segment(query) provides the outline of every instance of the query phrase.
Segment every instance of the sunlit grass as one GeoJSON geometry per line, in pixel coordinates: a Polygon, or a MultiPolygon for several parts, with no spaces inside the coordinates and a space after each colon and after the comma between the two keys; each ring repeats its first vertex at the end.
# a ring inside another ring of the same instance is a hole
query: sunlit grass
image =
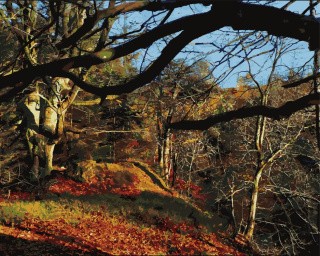
{"type": "Polygon", "coordinates": [[[77,196],[67,194],[63,194],[58,197],[54,194],[47,199],[39,201],[10,201],[1,203],[1,221],[6,223],[14,221],[21,221],[26,217],[36,218],[45,221],[63,218],[66,222],[76,224],[82,219],[91,218],[93,212],[98,212],[107,218],[114,216],[122,216],[135,223],[142,222],[147,226],[149,220],[149,224],[153,224],[153,219],[157,217],[168,218],[175,222],[181,222],[187,220],[191,222],[190,215],[194,216],[201,225],[209,228],[212,221],[209,215],[202,212],[190,204],[179,198],[165,196],[150,192],[145,191],[134,201],[122,197],[118,195],[108,194],[77,196]]]}

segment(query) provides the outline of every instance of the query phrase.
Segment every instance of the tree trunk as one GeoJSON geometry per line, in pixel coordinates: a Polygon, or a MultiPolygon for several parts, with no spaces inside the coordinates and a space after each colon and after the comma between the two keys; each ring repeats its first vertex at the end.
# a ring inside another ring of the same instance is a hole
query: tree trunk
{"type": "Polygon", "coordinates": [[[172,152],[171,147],[172,147],[171,140],[171,136],[170,131],[167,131],[166,134],[165,142],[164,155],[164,176],[167,183],[168,185],[170,181],[169,180],[171,168],[172,159],[171,152],[172,152]]]}
{"type": "Polygon", "coordinates": [[[250,209],[250,211],[247,226],[246,230],[244,235],[247,241],[251,241],[252,239],[255,225],[256,215],[257,206],[258,202],[259,188],[259,183],[263,170],[263,168],[260,168],[257,172],[254,179],[253,184],[251,196],[250,209]]]}
{"type": "MultiPolygon", "coordinates": [[[[263,170],[264,170],[265,166],[263,158],[264,158],[263,153],[263,144],[265,136],[266,118],[262,116],[258,116],[257,120],[257,124],[255,136],[255,145],[257,153],[257,170],[253,182],[251,196],[249,217],[247,222],[247,226],[245,232],[244,237],[247,241],[251,241],[252,239],[255,226],[256,214],[257,206],[258,202],[259,188],[259,184],[263,170]]],[[[268,95],[270,87],[268,86],[266,90],[265,94],[261,93],[261,105],[266,105],[268,99],[268,95]]]]}
{"type": "Polygon", "coordinates": [[[177,163],[177,153],[173,154],[172,152],[172,156],[171,171],[170,175],[171,177],[171,187],[174,187],[176,179],[177,163]]]}
{"type": "Polygon", "coordinates": [[[167,133],[163,128],[162,126],[158,125],[157,128],[157,140],[158,146],[157,144],[158,156],[158,161],[161,171],[161,176],[164,177],[165,175],[165,165],[166,167],[165,160],[165,156],[167,145],[166,146],[167,140],[167,133]]]}
{"type": "Polygon", "coordinates": [[[43,177],[50,175],[51,172],[53,168],[53,154],[55,146],[55,144],[46,144],[45,147],[45,165],[44,172],[40,175],[43,177]]]}
{"type": "MultiPolygon", "coordinates": [[[[252,187],[250,205],[249,217],[247,221],[247,226],[244,234],[244,238],[246,242],[250,242],[252,239],[255,226],[256,214],[257,207],[258,203],[259,188],[259,184],[261,177],[262,173],[265,167],[263,160],[262,146],[264,139],[265,135],[266,117],[258,116],[257,120],[257,124],[255,138],[255,145],[257,152],[257,170],[254,179],[252,187]]],[[[266,103],[266,97],[262,95],[262,105],[266,103]]]]}
{"type": "MultiPolygon", "coordinates": [[[[79,89],[76,85],[70,88],[69,79],[58,77],[52,79],[45,77],[43,80],[47,85],[48,90],[39,90],[39,83],[35,82],[35,90],[28,95],[19,105],[23,111],[27,124],[27,131],[26,138],[28,143],[31,159],[33,163],[32,168],[34,178],[43,177],[51,173],[53,162],[53,154],[55,146],[60,139],[64,128],[64,115],[76,97],[79,89]],[[68,97],[63,97],[61,93],[65,88],[69,90],[68,97]],[[40,159],[46,164],[40,168],[40,159]],[[39,175],[40,169],[44,171],[39,175]]],[[[35,66],[38,64],[38,57],[37,47],[33,47],[38,43],[32,40],[32,32],[37,28],[38,5],[38,1],[32,0],[30,3],[32,8],[26,8],[23,12],[22,18],[26,33],[22,38],[24,42],[19,42],[22,44],[24,51],[29,63],[35,66]]],[[[62,8],[62,18],[61,23],[65,36],[67,36],[71,28],[76,29],[82,26],[86,17],[86,9],[70,8],[70,4],[66,3],[62,8]],[[76,19],[76,24],[71,20],[76,19]]],[[[73,47],[72,56],[80,55],[80,51],[73,47]]],[[[84,79],[85,73],[82,74],[80,68],[79,71],[82,79],[84,79]]]]}
{"type": "Polygon", "coordinates": [[[40,112],[39,105],[40,101],[37,90],[27,95],[23,102],[19,104],[19,107],[23,112],[25,116],[27,124],[26,138],[28,145],[30,158],[32,163],[31,172],[31,180],[35,180],[39,178],[39,154],[41,154],[39,146],[39,141],[36,135],[39,129],[40,116],[40,112]]]}
{"type": "Polygon", "coordinates": [[[192,156],[191,159],[189,167],[188,178],[188,184],[187,195],[190,196],[191,194],[191,185],[192,177],[193,165],[195,158],[195,157],[197,150],[197,145],[196,142],[193,146],[192,156]]]}
{"type": "Polygon", "coordinates": [[[233,228],[233,235],[236,235],[236,226],[237,228],[236,221],[235,213],[234,198],[234,180],[232,180],[231,189],[230,201],[231,205],[231,216],[233,228]]]}
{"type": "Polygon", "coordinates": [[[32,174],[32,179],[36,179],[36,181],[39,177],[39,156],[37,155],[33,155],[33,165],[31,171],[32,171],[31,176],[32,174]]]}

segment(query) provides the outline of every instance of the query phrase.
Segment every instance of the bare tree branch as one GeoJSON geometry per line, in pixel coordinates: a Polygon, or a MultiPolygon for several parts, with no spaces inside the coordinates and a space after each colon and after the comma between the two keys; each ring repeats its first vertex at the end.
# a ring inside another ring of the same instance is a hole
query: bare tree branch
{"type": "Polygon", "coordinates": [[[286,118],[298,111],[306,108],[313,105],[319,104],[320,100],[318,94],[312,94],[310,95],[304,96],[296,100],[287,102],[279,108],[264,106],[260,106],[246,107],[231,111],[211,116],[205,119],[201,120],[186,120],[178,122],[172,123],[170,126],[170,128],[178,130],[205,130],[216,124],[223,122],[227,122],[232,120],[239,119],[261,115],[273,119],[278,120],[282,118],[286,118]]]}
{"type": "Polygon", "coordinates": [[[313,80],[314,79],[320,77],[320,73],[316,73],[314,76],[314,74],[304,78],[297,81],[286,84],[281,87],[286,88],[291,88],[296,87],[304,83],[306,83],[313,80]]]}

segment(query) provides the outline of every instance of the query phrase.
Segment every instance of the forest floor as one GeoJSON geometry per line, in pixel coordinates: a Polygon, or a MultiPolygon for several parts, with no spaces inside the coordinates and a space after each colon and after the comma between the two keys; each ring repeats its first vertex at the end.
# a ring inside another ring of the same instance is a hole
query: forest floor
{"type": "Polygon", "coordinates": [[[79,182],[71,179],[62,174],[51,178],[44,187],[35,188],[31,191],[13,189],[0,195],[0,255],[12,255],[16,256],[31,255],[150,255],[247,255],[237,249],[217,232],[222,220],[215,220],[211,215],[181,196],[176,192],[167,188],[160,178],[147,166],[139,163],[96,164],[89,162],[84,164],[91,172],[86,172],[88,182],[79,182]],[[100,172],[93,172],[94,167],[100,172]]]}

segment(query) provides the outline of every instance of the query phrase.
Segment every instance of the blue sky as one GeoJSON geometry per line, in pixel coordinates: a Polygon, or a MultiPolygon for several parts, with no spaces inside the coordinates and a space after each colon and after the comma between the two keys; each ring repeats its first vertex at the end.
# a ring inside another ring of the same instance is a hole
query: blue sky
{"type": "MultiPolygon", "coordinates": [[[[229,28],[223,28],[223,29],[212,33],[195,40],[180,53],[176,58],[181,58],[186,59],[192,62],[196,58],[204,58],[209,62],[212,67],[224,57],[225,53],[219,51],[210,44],[213,42],[217,45],[223,45],[226,41],[231,39],[235,35],[235,31],[229,28]],[[197,53],[191,53],[188,51],[197,51],[197,53]]],[[[309,51],[307,43],[301,42],[296,45],[294,39],[283,39],[288,43],[293,45],[284,56],[279,59],[276,73],[284,75],[288,73],[290,68],[297,70],[309,60],[311,60],[314,52],[309,51]]],[[[257,80],[264,84],[267,80],[274,55],[266,54],[255,58],[251,65],[252,71],[255,75],[257,80]]],[[[245,76],[249,66],[244,62],[231,72],[223,79],[218,80],[220,86],[227,87],[235,87],[239,76],[245,76]]],[[[143,66],[145,67],[158,56],[165,45],[164,41],[158,41],[144,54],[140,55],[140,62],[144,58],[143,66]]],[[[170,19],[175,19],[183,16],[205,11],[205,8],[201,5],[193,5],[192,8],[186,7],[175,10],[170,19]]],[[[228,72],[229,66],[237,65],[241,58],[235,57],[228,63],[224,63],[217,68],[213,69],[213,76],[219,78],[223,73],[228,72]]],[[[142,13],[127,16],[125,23],[134,27],[136,22],[138,24],[150,16],[150,12],[140,12],[142,13]]],[[[309,0],[298,1],[291,5],[288,10],[295,12],[300,13],[308,7],[309,0]]],[[[312,61],[306,65],[302,73],[306,75],[311,72],[312,66],[312,61]]],[[[256,51],[255,50],[254,54],[273,48],[271,43],[256,51]]],[[[272,5],[279,7],[283,6],[288,1],[278,1],[272,5]]],[[[119,30],[123,26],[124,20],[120,19],[117,26],[119,30]]],[[[316,17],[320,17],[320,10],[318,5],[316,8],[316,17]]],[[[261,34],[266,36],[266,33],[261,34]]]]}

